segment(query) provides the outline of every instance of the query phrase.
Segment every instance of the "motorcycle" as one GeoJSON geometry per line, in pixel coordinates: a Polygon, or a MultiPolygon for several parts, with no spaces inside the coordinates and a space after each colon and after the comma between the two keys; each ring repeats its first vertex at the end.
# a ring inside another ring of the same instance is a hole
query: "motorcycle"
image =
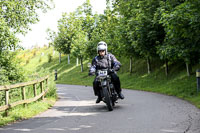
{"type": "Polygon", "coordinates": [[[114,85],[111,80],[111,76],[108,74],[114,72],[114,70],[110,69],[104,69],[102,70],[98,70],[96,74],[97,75],[96,79],[101,83],[99,84],[101,89],[100,90],[101,95],[102,99],[103,102],[106,103],[108,111],[112,111],[114,106],[115,106],[115,103],[117,103],[118,97],[117,93],[115,89],[114,85]]]}

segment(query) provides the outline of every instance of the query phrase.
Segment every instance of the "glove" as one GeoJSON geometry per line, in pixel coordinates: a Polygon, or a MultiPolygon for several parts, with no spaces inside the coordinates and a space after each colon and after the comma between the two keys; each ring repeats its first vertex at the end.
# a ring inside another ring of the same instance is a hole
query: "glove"
{"type": "Polygon", "coordinates": [[[95,75],[96,69],[93,67],[91,67],[89,71],[88,75],[91,76],[95,75]]]}
{"type": "Polygon", "coordinates": [[[113,70],[118,71],[120,70],[120,66],[118,65],[114,67],[113,70]]]}
{"type": "Polygon", "coordinates": [[[88,76],[92,76],[92,72],[91,74],[89,71],[88,76]]]}
{"type": "Polygon", "coordinates": [[[96,75],[95,74],[95,72],[90,71],[88,74],[90,76],[96,75]]]}
{"type": "Polygon", "coordinates": [[[113,69],[109,69],[108,72],[109,73],[113,73],[115,71],[113,69]]]}

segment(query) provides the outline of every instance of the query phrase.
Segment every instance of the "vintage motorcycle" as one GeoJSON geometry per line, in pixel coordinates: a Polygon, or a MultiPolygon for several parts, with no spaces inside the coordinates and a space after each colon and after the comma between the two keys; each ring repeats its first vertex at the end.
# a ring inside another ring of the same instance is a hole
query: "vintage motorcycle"
{"type": "Polygon", "coordinates": [[[98,82],[99,80],[100,84],[99,84],[101,89],[100,90],[101,95],[102,99],[103,102],[106,103],[108,111],[112,111],[114,106],[115,106],[115,103],[117,103],[118,97],[117,92],[115,90],[114,85],[111,80],[111,76],[109,74],[115,71],[111,69],[101,69],[103,70],[98,70],[96,73],[97,77],[96,78],[98,82]]]}

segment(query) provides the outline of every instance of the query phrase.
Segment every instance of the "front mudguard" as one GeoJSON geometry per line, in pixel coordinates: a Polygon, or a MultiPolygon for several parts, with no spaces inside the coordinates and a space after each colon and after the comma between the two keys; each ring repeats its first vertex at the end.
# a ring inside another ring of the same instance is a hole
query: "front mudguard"
{"type": "Polygon", "coordinates": [[[107,85],[107,81],[105,80],[101,82],[101,87],[106,87],[107,85]]]}

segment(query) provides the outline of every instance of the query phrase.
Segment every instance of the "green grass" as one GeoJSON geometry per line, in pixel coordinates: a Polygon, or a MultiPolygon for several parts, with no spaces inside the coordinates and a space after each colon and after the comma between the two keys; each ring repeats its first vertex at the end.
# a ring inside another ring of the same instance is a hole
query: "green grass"
{"type": "Polygon", "coordinates": [[[17,121],[27,119],[32,117],[42,112],[43,112],[49,108],[55,103],[55,99],[53,98],[48,98],[50,99],[46,99],[42,101],[38,101],[33,103],[27,104],[25,108],[24,105],[20,105],[13,108],[8,111],[8,116],[5,116],[5,112],[1,112],[0,119],[0,126],[6,125],[6,124],[17,121]]]}
{"type": "MultiPolygon", "coordinates": [[[[118,74],[120,78],[122,88],[138,90],[147,91],[165,94],[175,96],[187,100],[193,104],[200,108],[200,95],[196,91],[196,79],[194,71],[198,68],[200,68],[200,64],[193,66],[193,74],[189,77],[187,76],[184,62],[178,62],[175,64],[169,64],[169,76],[166,78],[164,68],[163,62],[162,62],[157,59],[152,60],[152,73],[147,75],[146,61],[142,59],[133,59],[133,72],[131,75],[128,71],[129,67],[129,59],[123,57],[119,58],[122,64],[122,66],[118,74]]],[[[48,49],[42,49],[37,53],[46,52],[44,58],[43,56],[42,62],[38,63],[34,68],[36,72],[43,68],[53,73],[56,68],[58,71],[58,80],[55,82],[61,84],[65,84],[84,85],[91,86],[94,79],[94,77],[89,77],[88,74],[87,61],[85,62],[84,67],[84,71],[80,72],[81,70],[80,65],[76,67],[76,59],[72,57],[71,60],[71,64],[67,64],[67,55],[62,55],[62,61],[60,64],[58,58],[58,53],[52,57],[52,62],[48,63],[48,54],[53,52],[52,48],[48,49]]],[[[26,66],[32,69],[33,63],[35,64],[39,59],[38,55],[30,60],[30,64],[26,66]]]]}
{"type": "MultiPolygon", "coordinates": [[[[26,81],[36,80],[36,79],[50,74],[48,85],[49,90],[45,97],[45,101],[38,101],[28,104],[25,108],[23,105],[19,105],[15,107],[8,110],[8,116],[5,115],[5,111],[0,112],[0,126],[2,126],[12,122],[29,118],[34,116],[46,110],[54,104],[57,98],[56,89],[53,75],[48,70],[44,68],[38,67],[42,64],[44,64],[49,61],[48,60],[48,56],[52,54],[53,56],[53,49],[51,48],[46,47],[46,48],[21,51],[20,51],[17,56],[21,63],[20,65],[25,69],[26,75],[27,76],[26,81]],[[38,60],[43,59],[40,61],[38,60]]],[[[12,103],[18,101],[22,99],[21,90],[22,89],[16,88],[18,89],[14,89],[10,90],[10,101],[8,102],[12,103]]],[[[26,97],[27,99],[35,97],[34,96],[33,88],[32,86],[28,86],[27,88],[26,86],[26,97]]],[[[37,94],[41,93],[41,91],[39,88],[39,84],[36,85],[37,89],[37,94]]],[[[5,104],[4,100],[0,102],[0,106],[5,104]]],[[[58,58],[58,54],[57,51],[54,55],[54,57],[58,58]]],[[[1,96],[5,95],[4,92],[0,92],[1,96]]]]}

